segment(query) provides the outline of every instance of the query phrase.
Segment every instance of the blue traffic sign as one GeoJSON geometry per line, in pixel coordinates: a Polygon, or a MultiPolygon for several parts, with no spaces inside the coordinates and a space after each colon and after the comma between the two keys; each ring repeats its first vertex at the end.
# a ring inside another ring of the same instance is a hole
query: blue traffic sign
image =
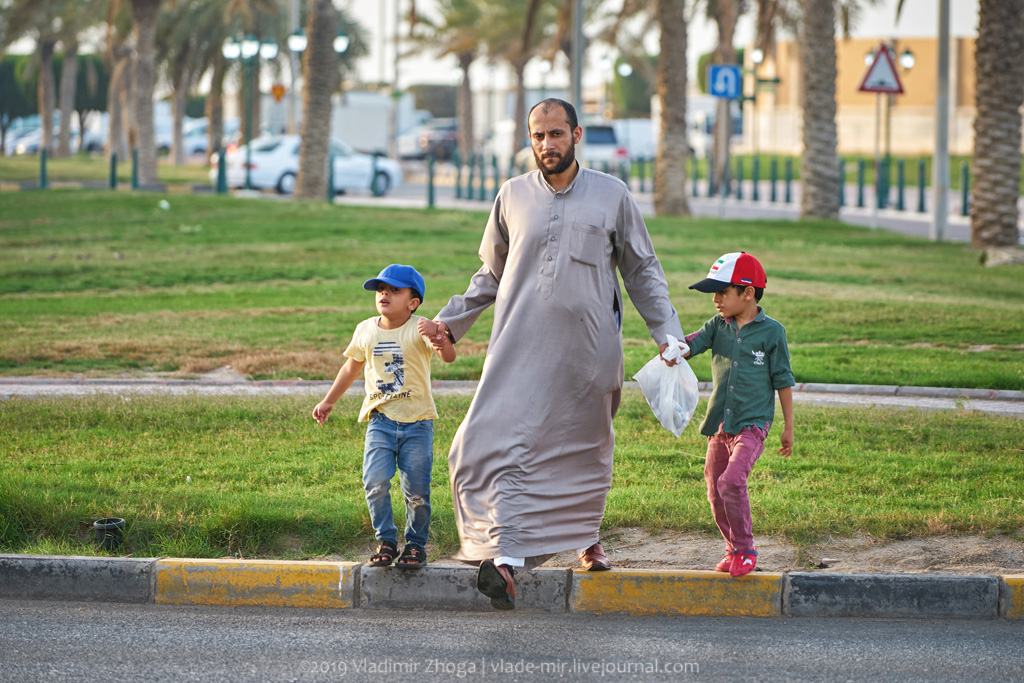
{"type": "Polygon", "coordinates": [[[715,97],[729,99],[737,99],[741,97],[742,83],[741,70],[739,66],[731,65],[709,65],[708,70],[708,77],[707,81],[709,94],[715,97]]]}

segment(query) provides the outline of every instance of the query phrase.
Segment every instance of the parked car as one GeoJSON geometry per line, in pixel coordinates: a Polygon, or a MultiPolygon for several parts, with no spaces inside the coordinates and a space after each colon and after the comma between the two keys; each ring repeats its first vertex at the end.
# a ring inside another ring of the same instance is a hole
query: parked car
{"type": "MultiPolygon", "coordinates": [[[[386,157],[378,157],[354,151],[350,146],[336,139],[330,139],[329,150],[333,160],[333,188],[336,193],[342,193],[350,189],[371,189],[371,184],[380,195],[401,185],[403,176],[400,164],[386,157]],[[376,164],[376,177],[373,171],[376,164]]],[[[253,140],[250,164],[251,186],[256,189],[273,189],[282,194],[291,194],[294,190],[299,161],[300,136],[296,135],[259,137],[253,140]]],[[[244,187],[246,182],[246,144],[226,150],[226,174],[229,187],[244,187]]],[[[210,179],[215,183],[217,179],[217,155],[211,157],[210,179]]]]}
{"type": "MultiPolygon", "coordinates": [[[[577,155],[581,163],[591,168],[604,171],[606,167],[609,172],[614,173],[620,165],[629,162],[629,152],[618,143],[615,130],[611,125],[585,125],[582,148],[577,148],[577,155]]],[[[537,169],[532,147],[528,146],[516,152],[515,161],[517,168],[525,167],[528,171],[537,169]]]]}
{"type": "Polygon", "coordinates": [[[427,121],[421,125],[406,132],[401,135],[398,144],[401,158],[416,159],[425,159],[430,153],[438,160],[446,160],[451,159],[458,145],[458,124],[456,118],[440,118],[427,121]]]}

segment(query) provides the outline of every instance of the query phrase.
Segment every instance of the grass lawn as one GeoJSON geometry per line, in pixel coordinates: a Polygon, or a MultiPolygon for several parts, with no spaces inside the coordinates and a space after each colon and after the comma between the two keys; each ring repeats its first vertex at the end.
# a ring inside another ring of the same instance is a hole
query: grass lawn
{"type": "MultiPolygon", "coordinates": [[[[65,158],[47,158],[47,175],[50,182],[55,184],[64,183],[100,182],[105,183],[109,181],[110,167],[109,159],[103,155],[82,153],[65,158]]],[[[169,188],[178,185],[187,186],[190,190],[193,183],[210,184],[208,162],[199,162],[193,159],[181,166],[175,166],[167,155],[158,158],[157,174],[159,182],[168,184],[169,188]]],[[[0,157],[0,183],[39,182],[41,161],[38,155],[0,157]]],[[[118,160],[117,169],[118,183],[130,184],[132,167],[131,158],[118,160]]]]}
{"type": "MultiPolygon", "coordinates": [[[[462,292],[479,263],[476,253],[486,213],[329,206],[324,202],[248,200],[227,197],[55,190],[46,192],[0,192],[0,375],[109,377],[157,372],[191,377],[227,365],[254,378],[330,379],[335,375],[355,324],[374,314],[373,295],[360,286],[389,262],[412,263],[428,281],[422,315],[432,316],[451,296],[462,292]]],[[[90,522],[106,516],[124,516],[130,524],[125,551],[141,556],[361,557],[371,536],[359,475],[364,427],[355,423],[356,399],[345,399],[325,428],[308,417],[315,401],[99,397],[69,400],[10,400],[0,405],[0,552],[88,554],[90,522]]],[[[758,256],[769,274],[764,309],[786,325],[797,381],[1024,389],[1024,267],[983,268],[970,245],[942,244],[830,222],[726,222],[657,217],[648,223],[685,330],[695,330],[714,313],[710,296],[686,289],[724,252],[746,250],[758,256]]],[[[750,480],[757,533],[778,533],[799,544],[829,534],[1016,533],[1024,528],[1021,421],[965,412],[937,413],[798,407],[795,457],[779,458],[775,433],[750,480]]],[[[616,420],[616,470],[604,525],[712,531],[702,476],[704,446],[694,425],[677,441],[657,425],[639,394],[630,392],[616,420]]],[[[432,553],[449,554],[456,543],[445,456],[468,399],[441,398],[437,423],[432,553]]],[[[435,379],[476,379],[480,373],[492,318],[488,311],[460,344],[457,363],[435,365],[435,379]]],[[[656,351],[640,317],[627,305],[623,333],[628,378],[656,351]]],[[[711,379],[707,353],[691,364],[701,380],[711,379]]]]}
{"type": "MultiPolygon", "coordinates": [[[[452,295],[462,292],[479,263],[476,253],[486,213],[329,206],[322,202],[289,202],[186,195],[171,197],[169,211],[158,208],[162,195],[59,190],[0,194],[0,375],[101,376],[146,372],[202,373],[227,365],[254,378],[332,379],[356,322],[375,314],[372,295],[360,285],[389,262],[412,263],[424,273],[428,291],[420,313],[431,317],[452,295]]],[[[769,274],[764,309],[786,326],[797,381],[1024,389],[1024,349],[1020,334],[1024,302],[1024,266],[983,268],[974,249],[964,244],[935,244],[902,235],[827,222],[721,222],[705,219],[654,218],[648,223],[685,331],[695,330],[714,313],[710,297],[688,289],[724,251],[746,250],[758,256],[769,274]]],[[[434,369],[437,379],[478,378],[492,319],[488,311],[460,344],[458,362],[434,369]]],[[[629,378],[653,355],[655,348],[640,317],[627,305],[623,332],[629,378]]],[[[707,353],[692,362],[699,379],[710,379],[707,353]]]]}
{"type": "MultiPolygon", "coordinates": [[[[365,425],[356,423],[357,399],[344,398],[323,428],[309,416],[316,399],[106,397],[6,401],[0,419],[0,552],[47,554],[100,554],[89,536],[92,520],[116,515],[129,521],[124,553],[145,556],[310,558],[328,556],[359,560],[373,541],[360,478],[365,425]]],[[[789,459],[777,456],[778,434],[772,436],[749,481],[756,533],[780,535],[799,545],[825,536],[864,533],[880,538],[906,535],[1001,532],[1018,536],[1024,528],[1024,503],[1019,492],[1024,473],[1019,420],[966,412],[886,411],[797,406],[796,452],[789,459]]],[[[656,423],[638,391],[627,391],[615,423],[617,442],[615,474],[604,520],[605,527],[630,526],[716,533],[706,501],[703,477],[704,441],[693,424],[678,441],[656,423]]],[[[457,547],[446,455],[455,431],[468,406],[468,397],[438,399],[430,550],[433,556],[449,556],[457,547]]],[[[392,491],[398,527],[404,524],[404,510],[396,483],[392,491]]]]}

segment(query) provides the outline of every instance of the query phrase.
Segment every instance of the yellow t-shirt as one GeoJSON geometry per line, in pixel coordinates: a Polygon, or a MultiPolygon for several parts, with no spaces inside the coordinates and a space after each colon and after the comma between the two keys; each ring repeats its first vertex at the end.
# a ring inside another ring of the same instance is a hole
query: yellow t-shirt
{"type": "Polygon", "coordinates": [[[433,348],[428,338],[417,333],[418,316],[414,315],[401,327],[392,331],[378,327],[378,316],[359,323],[344,355],[364,364],[363,369],[366,394],[357,421],[368,421],[370,413],[375,410],[398,422],[409,423],[427,419],[435,419],[437,414],[430,389],[430,364],[433,348]]]}

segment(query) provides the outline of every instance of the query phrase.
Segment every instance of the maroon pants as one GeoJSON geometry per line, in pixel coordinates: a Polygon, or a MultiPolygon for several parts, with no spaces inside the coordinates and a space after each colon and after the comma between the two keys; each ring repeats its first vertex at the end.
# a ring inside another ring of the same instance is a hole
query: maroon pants
{"type": "Polygon", "coordinates": [[[714,519],[721,532],[730,553],[737,550],[754,550],[751,513],[747,487],[747,479],[754,464],[763,451],[767,431],[757,427],[744,427],[739,434],[730,434],[720,431],[708,439],[705,470],[708,493],[714,519]]]}

